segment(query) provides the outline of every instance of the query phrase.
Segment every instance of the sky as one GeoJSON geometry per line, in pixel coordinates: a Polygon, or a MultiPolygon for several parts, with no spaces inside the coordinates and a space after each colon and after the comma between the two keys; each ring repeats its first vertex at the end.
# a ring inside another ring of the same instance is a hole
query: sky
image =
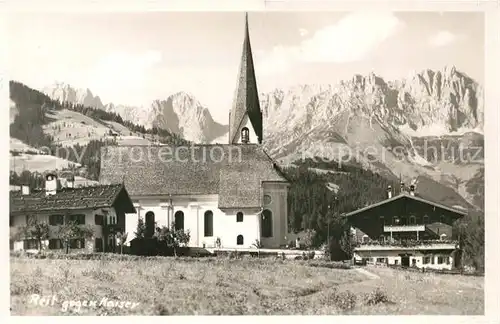
{"type": "MultiPolygon", "coordinates": [[[[235,89],[244,33],[244,12],[70,13],[39,13],[12,13],[9,17],[8,73],[10,78],[40,90],[57,82],[65,82],[77,88],[88,88],[106,104],[149,105],[152,100],[163,99],[181,90],[190,93],[209,109],[215,120],[226,124],[235,89]]],[[[257,83],[260,93],[301,84],[333,84],[344,79],[351,79],[353,75],[373,72],[387,80],[405,77],[414,71],[426,69],[441,69],[447,65],[454,65],[480,83],[484,82],[484,13],[478,12],[333,12],[249,12],[249,29],[255,64],[257,83]]]]}

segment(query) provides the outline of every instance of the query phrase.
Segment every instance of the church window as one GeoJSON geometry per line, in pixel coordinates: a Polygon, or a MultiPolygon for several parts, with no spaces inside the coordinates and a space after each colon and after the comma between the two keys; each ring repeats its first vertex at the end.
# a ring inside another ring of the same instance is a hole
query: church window
{"type": "Polygon", "coordinates": [[[272,217],[272,213],[270,210],[266,209],[261,214],[261,233],[262,237],[272,237],[273,235],[273,230],[272,221],[273,223],[272,217]]]}
{"type": "Polygon", "coordinates": [[[243,235],[238,235],[237,238],[237,245],[242,245],[244,244],[244,240],[243,235]]]}
{"type": "Polygon", "coordinates": [[[207,237],[212,237],[213,235],[213,212],[209,210],[204,213],[204,236],[207,237]]]}
{"type": "Polygon", "coordinates": [[[155,214],[151,211],[150,211],[146,213],[145,218],[145,225],[146,229],[145,231],[145,235],[147,238],[151,238],[154,234],[155,228],[155,214]]]}
{"type": "Polygon", "coordinates": [[[249,129],[246,127],[244,127],[241,131],[241,138],[242,143],[249,143],[249,129]]]}
{"type": "Polygon", "coordinates": [[[177,211],[174,216],[175,220],[174,222],[175,230],[184,230],[184,213],[181,211],[177,211]]]}
{"type": "Polygon", "coordinates": [[[236,215],[236,221],[239,222],[243,222],[243,216],[244,216],[242,212],[238,212],[236,215]]]}

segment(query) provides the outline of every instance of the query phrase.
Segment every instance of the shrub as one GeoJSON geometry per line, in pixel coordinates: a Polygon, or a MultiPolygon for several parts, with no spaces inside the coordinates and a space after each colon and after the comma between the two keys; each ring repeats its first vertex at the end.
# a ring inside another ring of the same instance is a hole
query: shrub
{"type": "Polygon", "coordinates": [[[381,288],[376,288],[375,290],[365,295],[364,300],[365,305],[375,305],[381,303],[385,303],[389,302],[389,300],[385,292],[380,289],[381,288]]]}
{"type": "Polygon", "coordinates": [[[347,311],[353,309],[356,305],[357,300],[357,296],[353,293],[348,290],[343,292],[337,293],[334,296],[334,300],[333,300],[336,306],[343,311],[347,311]]]}

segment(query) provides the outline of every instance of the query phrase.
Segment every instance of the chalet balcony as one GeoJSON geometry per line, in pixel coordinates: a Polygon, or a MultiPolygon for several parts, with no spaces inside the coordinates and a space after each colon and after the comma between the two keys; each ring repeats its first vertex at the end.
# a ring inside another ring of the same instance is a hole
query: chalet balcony
{"type": "Polygon", "coordinates": [[[452,240],[384,240],[378,241],[371,241],[359,242],[355,248],[356,251],[370,251],[393,250],[433,250],[437,249],[444,250],[453,250],[459,248],[458,241],[452,240]]]}
{"type": "Polygon", "coordinates": [[[425,225],[385,225],[384,228],[384,232],[408,232],[425,231],[425,225]]]}

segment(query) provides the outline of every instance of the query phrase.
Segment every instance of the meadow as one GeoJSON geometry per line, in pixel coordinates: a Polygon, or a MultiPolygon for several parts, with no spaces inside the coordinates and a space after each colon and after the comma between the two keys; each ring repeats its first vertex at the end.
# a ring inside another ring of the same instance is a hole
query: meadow
{"type": "Polygon", "coordinates": [[[11,256],[10,263],[11,315],[295,315],[377,314],[382,315],[479,315],[484,314],[484,277],[469,277],[428,273],[408,272],[386,268],[342,269],[334,263],[314,260],[305,261],[268,258],[160,258],[104,258],[97,260],[37,259],[11,256]]]}

